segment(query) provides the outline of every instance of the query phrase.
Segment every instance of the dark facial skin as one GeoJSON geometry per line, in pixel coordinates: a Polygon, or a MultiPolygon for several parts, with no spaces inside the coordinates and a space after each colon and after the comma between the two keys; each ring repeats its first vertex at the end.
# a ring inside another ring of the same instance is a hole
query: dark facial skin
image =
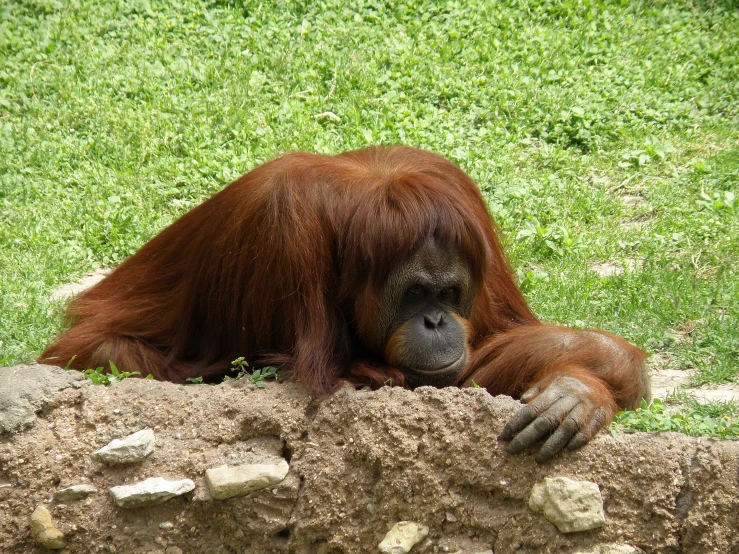
{"type": "Polygon", "coordinates": [[[454,384],[461,371],[465,368],[468,358],[467,332],[461,321],[469,317],[472,305],[473,287],[469,268],[453,249],[441,247],[429,239],[407,260],[391,273],[381,293],[380,302],[381,306],[378,321],[378,343],[384,345],[382,351],[388,364],[403,370],[412,386],[430,385],[439,387],[454,384]]]}

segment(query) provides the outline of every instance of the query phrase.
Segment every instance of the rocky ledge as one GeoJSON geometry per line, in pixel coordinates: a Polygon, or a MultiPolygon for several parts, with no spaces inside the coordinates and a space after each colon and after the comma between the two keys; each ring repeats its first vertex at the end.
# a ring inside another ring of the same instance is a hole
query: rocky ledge
{"type": "Polygon", "coordinates": [[[519,403],[507,397],[490,397],[484,390],[422,388],[412,392],[396,388],[367,391],[342,390],[327,398],[312,399],[298,385],[271,383],[262,389],[240,380],[217,385],[178,385],[131,379],[110,387],[88,385],[73,373],[40,365],[0,369],[0,551],[7,554],[43,551],[176,554],[189,553],[403,553],[614,552],[683,553],[735,552],[739,547],[739,443],[691,438],[678,434],[601,436],[578,452],[567,453],[540,467],[529,453],[510,457],[496,438],[519,403]],[[112,450],[126,460],[106,458],[112,450]]]}

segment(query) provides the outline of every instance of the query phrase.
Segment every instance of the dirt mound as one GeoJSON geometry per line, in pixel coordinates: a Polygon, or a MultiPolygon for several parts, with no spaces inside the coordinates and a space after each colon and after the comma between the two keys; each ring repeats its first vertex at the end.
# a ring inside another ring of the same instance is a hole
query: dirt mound
{"type": "Polygon", "coordinates": [[[175,384],[129,379],[111,387],[68,385],[43,404],[34,426],[18,434],[5,433],[0,439],[0,553],[43,552],[31,539],[30,516],[39,505],[45,505],[68,543],[64,552],[177,553],[375,553],[386,534],[398,521],[413,521],[429,528],[428,536],[414,546],[412,552],[593,552],[606,543],[628,545],[650,552],[735,552],[739,547],[739,490],[739,444],[686,437],[678,434],[601,436],[577,453],[568,453],[543,466],[536,466],[530,453],[509,457],[496,437],[519,404],[508,397],[490,397],[484,390],[422,388],[413,392],[395,388],[367,391],[344,390],[322,400],[312,399],[297,385],[270,383],[262,390],[242,380],[216,386],[175,384]],[[565,534],[528,505],[533,485],[558,475],[598,483],[602,495],[606,525],[594,530],[565,534]],[[213,500],[203,477],[207,469],[285,459],[290,471],[281,483],[237,498],[213,500]],[[152,507],[117,508],[107,491],[112,487],[135,483],[151,477],[194,481],[195,490],[152,507]],[[107,466],[90,455],[110,442],[148,427],[156,434],[155,451],[137,463],[107,466]],[[53,500],[54,491],[79,483],[92,485],[98,491],[76,500],[53,500]]]}

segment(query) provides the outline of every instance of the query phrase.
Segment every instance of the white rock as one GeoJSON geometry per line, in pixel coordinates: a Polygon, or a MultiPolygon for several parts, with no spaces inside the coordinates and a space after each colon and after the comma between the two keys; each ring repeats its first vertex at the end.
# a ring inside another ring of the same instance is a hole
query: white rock
{"type": "Polygon", "coordinates": [[[122,439],[116,439],[112,441],[107,445],[93,453],[92,456],[108,464],[123,464],[139,462],[154,451],[155,437],[154,432],[150,429],[144,429],[122,439]]]}
{"type": "Polygon", "coordinates": [[[559,530],[564,533],[578,532],[602,527],[605,523],[601,494],[597,484],[589,481],[577,481],[564,477],[553,478],[545,478],[543,482],[535,484],[530,495],[529,506],[532,510],[543,513],[549,521],[556,525],[559,530]]]}
{"type": "Polygon", "coordinates": [[[31,533],[35,543],[47,549],[61,549],[65,547],[67,543],[66,539],[63,533],[54,526],[50,512],[45,506],[39,505],[34,511],[31,516],[31,533]]]}
{"type": "Polygon", "coordinates": [[[429,527],[410,521],[402,521],[395,524],[386,535],[382,542],[377,546],[382,554],[407,554],[416,544],[424,539],[429,534],[429,527]]]}
{"type": "Polygon", "coordinates": [[[55,491],[53,497],[57,501],[71,501],[80,499],[97,492],[97,488],[89,484],[77,484],[79,485],[74,485],[55,491]]]}
{"type": "Polygon", "coordinates": [[[65,284],[57,289],[51,294],[50,299],[56,301],[71,298],[92,287],[112,272],[112,268],[100,268],[91,274],[86,276],[79,281],[74,283],[65,284]]]}
{"type": "Polygon", "coordinates": [[[289,464],[282,458],[278,463],[268,464],[249,464],[229,467],[225,466],[210,469],[205,472],[205,479],[212,497],[219,500],[242,496],[254,491],[274,485],[284,480],[289,470],[289,464]]]}
{"type": "Polygon", "coordinates": [[[579,550],[574,554],[637,554],[637,549],[629,545],[614,543],[604,543],[606,544],[601,544],[587,550],[579,550]]]}
{"type": "Polygon", "coordinates": [[[170,481],[159,477],[154,477],[131,485],[127,485],[112,487],[109,492],[118,506],[122,508],[129,508],[155,505],[160,504],[176,496],[182,495],[194,490],[195,486],[192,480],[186,479],[174,481],[170,481]]]}

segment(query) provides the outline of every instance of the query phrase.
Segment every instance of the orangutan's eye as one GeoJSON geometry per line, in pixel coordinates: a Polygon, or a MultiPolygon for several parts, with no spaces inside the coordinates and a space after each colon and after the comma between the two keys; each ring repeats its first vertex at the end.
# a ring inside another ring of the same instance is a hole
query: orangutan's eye
{"type": "Polygon", "coordinates": [[[447,287],[438,292],[438,298],[441,300],[451,300],[455,299],[458,293],[458,288],[453,286],[447,287]]]}
{"type": "Polygon", "coordinates": [[[425,294],[425,290],[423,286],[419,285],[414,285],[407,290],[407,294],[414,297],[420,297],[424,295],[425,294]]]}

